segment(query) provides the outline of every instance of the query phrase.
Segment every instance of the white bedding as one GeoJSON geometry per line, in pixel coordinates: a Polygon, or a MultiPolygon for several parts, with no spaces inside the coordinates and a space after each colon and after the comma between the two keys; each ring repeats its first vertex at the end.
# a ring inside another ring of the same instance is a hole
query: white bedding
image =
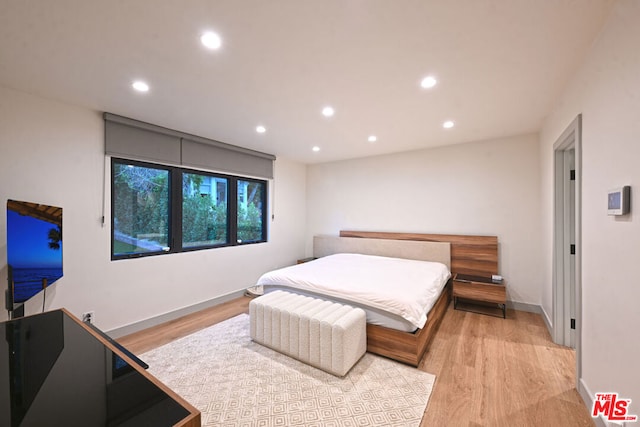
{"type": "Polygon", "coordinates": [[[442,263],[356,254],[335,254],[309,262],[272,271],[265,274],[258,280],[257,285],[293,288],[337,298],[391,313],[401,317],[417,328],[422,328],[426,322],[427,314],[436,301],[450,276],[448,268],[442,263]]]}

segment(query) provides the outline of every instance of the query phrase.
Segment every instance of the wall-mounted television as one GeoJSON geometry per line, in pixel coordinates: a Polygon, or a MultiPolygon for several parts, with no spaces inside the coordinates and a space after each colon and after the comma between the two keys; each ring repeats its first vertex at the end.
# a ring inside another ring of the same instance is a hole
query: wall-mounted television
{"type": "Polygon", "coordinates": [[[7,306],[12,312],[23,306],[26,301],[55,282],[63,276],[62,237],[62,208],[58,207],[22,201],[7,200],[7,249],[8,279],[7,306]]]}

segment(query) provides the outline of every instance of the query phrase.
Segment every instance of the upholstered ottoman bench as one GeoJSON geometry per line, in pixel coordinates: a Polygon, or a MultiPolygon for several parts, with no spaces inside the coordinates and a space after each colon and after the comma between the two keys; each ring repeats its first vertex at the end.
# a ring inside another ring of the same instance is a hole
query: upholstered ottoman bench
{"type": "Polygon", "coordinates": [[[366,351],[366,315],[362,309],[341,304],[282,291],[274,291],[254,299],[249,303],[250,323],[250,337],[256,342],[337,376],[344,376],[366,351]]]}

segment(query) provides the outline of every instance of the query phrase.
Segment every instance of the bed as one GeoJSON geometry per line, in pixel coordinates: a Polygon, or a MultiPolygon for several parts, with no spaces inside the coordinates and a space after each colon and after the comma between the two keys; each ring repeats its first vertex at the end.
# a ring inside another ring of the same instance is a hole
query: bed
{"type": "MultiPolygon", "coordinates": [[[[314,256],[318,260],[266,273],[257,282],[268,292],[279,289],[350,304],[363,308],[367,313],[367,351],[415,366],[419,364],[450,302],[452,263],[466,272],[467,260],[460,265],[458,258],[452,258],[452,251],[457,253],[460,243],[455,236],[395,233],[355,232],[342,231],[339,236],[314,236],[314,256]],[[399,282],[405,282],[405,291],[398,291],[399,282]],[[352,287],[351,294],[346,294],[341,291],[348,286],[352,287]],[[402,301],[388,300],[394,293],[402,301]]],[[[474,272],[478,274],[477,265],[473,265],[474,272]]],[[[497,238],[495,249],[497,265],[497,238]]]]}
{"type": "Polygon", "coordinates": [[[313,261],[268,272],[261,276],[257,284],[267,292],[278,290],[290,291],[307,296],[320,296],[361,308],[367,313],[367,323],[407,332],[413,332],[425,326],[428,313],[440,295],[451,275],[448,266],[443,263],[356,253],[336,253],[319,258],[313,261]]]}

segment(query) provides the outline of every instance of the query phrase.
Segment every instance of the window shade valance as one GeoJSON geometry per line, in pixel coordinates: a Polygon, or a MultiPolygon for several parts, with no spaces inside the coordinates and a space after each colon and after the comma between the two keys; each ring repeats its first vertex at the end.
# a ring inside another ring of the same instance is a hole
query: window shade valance
{"type": "Polygon", "coordinates": [[[105,153],[112,156],[165,163],[187,167],[204,168],[222,172],[265,178],[269,179],[273,178],[273,162],[276,156],[192,135],[104,112],[105,128],[105,153]]]}

